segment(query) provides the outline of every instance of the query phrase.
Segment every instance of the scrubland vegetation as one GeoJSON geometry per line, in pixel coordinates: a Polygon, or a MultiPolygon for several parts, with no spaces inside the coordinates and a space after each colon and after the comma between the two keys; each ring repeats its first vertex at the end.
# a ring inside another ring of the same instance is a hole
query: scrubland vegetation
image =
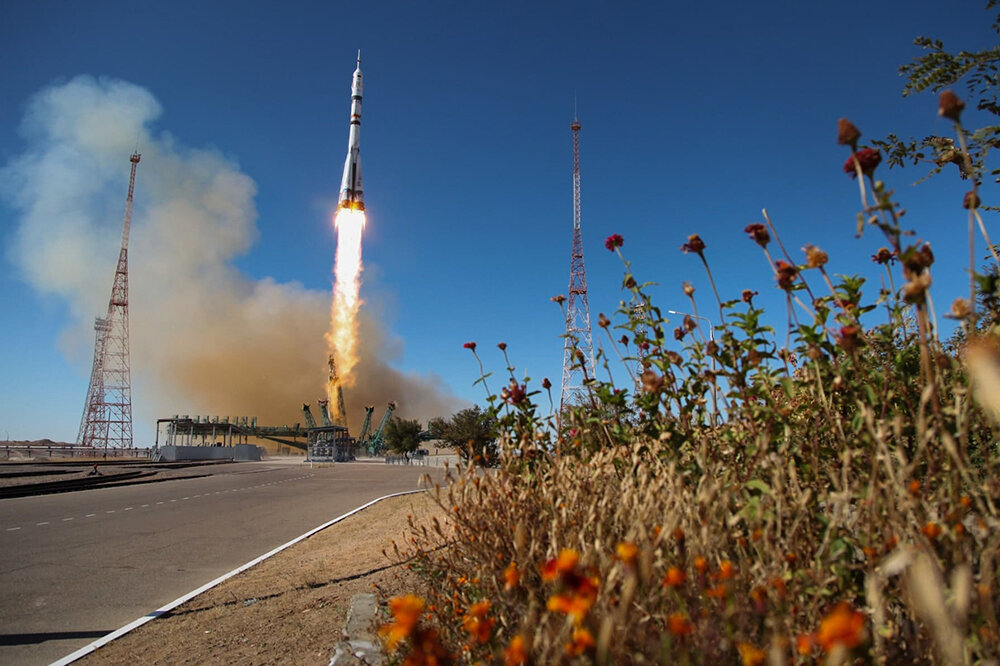
{"type": "MultiPolygon", "coordinates": [[[[635,383],[620,387],[591,377],[585,402],[548,417],[551,395],[511,379],[508,387],[488,400],[497,425],[499,456],[490,472],[469,467],[436,493],[452,520],[413,526],[411,542],[397,546],[427,585],[389,603],[393,618],[381,632],[398,663],[617,664],[999,663],[998,582],[1000,471],[1000,310],[997,299],[999,261],[980,214],[986,155],[997,139],[996,126],[969,132],[962,124],[964,100],[944,89],[937,111],[955,127],[951,143],[908,144],[895,138],[866,146],[857,127],[841,118],[835,135],[844,148],[845,187],[854,176],[860,201],[857,228],[885,243],[869,258],[885,268],[885,289],[831,272],[825,251],[811,246],[791,255],[766,216],[744,230],[773,268],[773,285],[787,294],[789,334],[770,328],[750,289],[731,302],[685,288],[693,315],[708,306],[719,323],[710,334],[702,318],[689,316],[671,329],[623,255],[625,301],[616,326],[602,315],[594,334],[605,335],[605,350],[643,368],[635,383]],[[966,177],[970,189],[955,211],[968,218],[970,293],[939,316],[957,319],[956,334],[943,340],[929,298],[934,255],[929,245],[904,232],[882,155],[959,167],[941,177],[966,177]]],[[[913,91],[953,86],[965,77],[980,109],[995,113],[997,51],[950,56],[928,39],[928,53],[907,68],[913,91]]],[[[693,234],[681,248],[711,273],[711,248],[693,234]]],[[[608,250],[622,254],[624,239],[616,234],[605,241],[608,250]]]]}

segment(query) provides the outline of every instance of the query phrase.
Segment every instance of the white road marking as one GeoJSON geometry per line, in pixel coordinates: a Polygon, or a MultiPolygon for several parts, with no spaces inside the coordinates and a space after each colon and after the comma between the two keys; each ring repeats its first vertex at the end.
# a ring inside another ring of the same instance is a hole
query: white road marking
{"type": "Polygon", "coordinates": [[[40,526],[47,525],[50,523],[47,521],[43,522],[36,523],[36,526],[40,526]]]}
{"type": "Polygon", "coordinates": [[[141,504],[141,508],[147,508],[151,505],[147,504],[143,504],[142,506],[141,504]]]}
{"type": "Polygon", "coordinates": [[[66,518],[62,518],[63,522],[75,520],[74,519],[73,517],[68,517],[66,518]]]}
{"type": "Polygon", "coordinates": [[[133,509],[133,507],[128,507],[124,509],[124,511],[128,511],[133,509]]]}
{"type": "Polygon", "coordinates": [[[12,528],[7,528],[6,531],[14,531],[19,530],[22,528],[20,527],[10,527],[12,528]]]}
{"type": "Polygon", "coordinates": [[[85,518],[86,517],[93,517],[97,515],[93,513],[89,514],[86,514],[85,518]]]}
{"type": "Polygon", "coordinates": [[[115,510],[108,510],[104,513],[108,514],[115,513],[115,510]]]}

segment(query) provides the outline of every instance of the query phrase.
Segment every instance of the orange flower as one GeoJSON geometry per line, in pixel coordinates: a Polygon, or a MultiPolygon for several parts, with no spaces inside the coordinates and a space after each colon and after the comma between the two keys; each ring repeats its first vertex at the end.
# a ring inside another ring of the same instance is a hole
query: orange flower
{"type": "Polygon", "coordinates": [[[821,622],[815,640],[826,652],[830,652],[836,645],[842,644],[849,648],[853,648],[860,644],[864,637],[865,616],[846,602],[840,602],[821,622]]]}
{"type": "Polygon", "coordinates": [[[669,632],[676,636],[685,636],[690,635],[693,631],[693,626],[683,613],[677,612],[670,615],[667,620],[667,627],[669,632]]]}
{"type": "Polygon", "coordinates": [[[808,656],[813,650],[815,643],[815,637],[811,634],[801,634],[796,639],[796,650],[799,655],[808,656]]]}
{"type": "Polygon", "coordinates": [[[686,574],[681,570],[676,567],[670,567],[667,572],[663,580],[663,585],[667,587],[679,587],[686,581],[686,574]]]}
{"type": "Polygon", "coordinates": [[[921,528],[921,532],[929,539],[933,541],[941,534],[942,530],[941,526],[939,524],[932,522],[928,522],[921,528]]]}
{"type": "Polygon", "coordinates": [[[387,646],[390,651],[394,650],[399,642],[409,637],[418,623],[425,608],[425,602],[421,597],[411,594],[401,597],[392,597],[388,604],[394,621],[379,628],[379,634],[386,637],[387,646]]]}
{"type": "Polygon", "coordinates": [[[495,621],[486,617],[491,605],[488,600],[484,600],[473,605],[465,615],[462,622],[463,629],[469,634],[471,638],[481,643],[485,643],[489,640],[495,621]]]}
{"type": "Polygon", "coordinates": [[[738,649],[743,666],[759,666],[764,663],[767,654],[762,650],[749,643],[738,643],[738,649]]]}
{"type": "Polygon", "coordinates": [[[728,580],[732,578],[735,570],[732,562],[728,560],[724,560],[719,566],[719,570],[715,576],[718,580],[728,580]]]}
{"type": "Polygon", "coordinates": [[[727,586],[723,583],[711,588],[706,591],[706,595],[712,598],[723,599],[727,596],[728,591],[727,586]]]}
{"type": "Polygon", "coordinates": [[[919,497],[921,485],[919,480],[914,479],[909,483],[908,487],[908,491],[911,496],[915,497],[919,497]]]}
{"type": "Polygon", "coordinates": [[[777,593],[779,599],[784,599],[787,594],[787,587],[785,582],[783,578],[777,577],[771,581],[771,585],[777,593]]]}
{"type": "Polygon", "coordinates": [[[762,587],[758,586],[752,589],[750,593],[750,597],[753,602],[755,611],[760,615],[764,615],[766,611],[766,589],[762,587]]]}
{"type": "Polygon", "coordinates": [[[507,648],[504,649],[503,653],[505,666],[519,666],[527,662],[528,656],[524,638],[519,634],[514,636],[507,648]]]}
{"type": "Polygon", "coordinates": [[[704,574],[707,569],[707,562],[703,557],[699,556],[694,559],[694,567],[699,574],[704,574]]]}
{"type": "Polygon", "coordinates": [[[504,572],[505,586],[505,590],[510,590],[518,586],[520,579],[520,573],[516,567],[515,563],[511,562],[504,572]]]}
{"type": "Polygon", "coordinates": [[[967,496],[962,496],[960,499],[960,503],[962,507],[967,508],[969,508],[972,504],[971,498],[967,496]]]}
{"type": "Polygon", "coordinates": [[[546,561],[542,568],[542,579],[545,581],[552,581],[559,577],[560,574],[571,572],[575,569],[579,561],[579,553],[571,549],[562,549],[557,557],[546,561]]]}
{"type": "Polygon", "coordinates": [[[634,565],[638,555],[638,549],[636,545],[630,542],[620,542],[616,548],[616,555],[625,565],[630,566],[634,565]]]}
{"type": "Polygon", "coordinates": [[[595,597],[593,598],[583,594],[558,594],[549,598],[547,604],[547,609],[552,612],[560,612],[570,616],[576,625],[580,625],[593,604],[595,597]]]}
{"type": "Polygon", "coordinates": [[[565,648],[567,653],[572,656],[579,656],[596,645],[594,638],[588,629],[584,628],[578,628],[573,631],[571,642],[566,644],[565,648]]]}

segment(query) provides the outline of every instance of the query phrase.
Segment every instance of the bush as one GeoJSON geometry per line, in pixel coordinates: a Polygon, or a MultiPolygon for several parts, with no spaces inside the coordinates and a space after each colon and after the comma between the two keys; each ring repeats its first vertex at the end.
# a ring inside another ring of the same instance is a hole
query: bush
{"type": "MultiPolygon", "coordinates": [[[[470,663],[814,663],[995,663],[1000,657],[998,585],[1000,466],[995,418],[1000,411],[1000,330],[976,322],[997,322],[995,280],[977,280],[977,292],[950,308],[964,331],[957,349],[938,342],[927,297],[934,258],[929,246],[904,234],[890,190],[874,177],[880,154],[857,144],[859,132],[846,120],[838,128],[849,155],[844,169],[860,181],[861,220],[882,231],[887,245],[874,255],[896,288],[867,295],[862,278],[830,275],[826,252],[807,246],[803,262],[787,255],[769,218],[744,229],[771,263],[778,288],[786,291],[792,336],[778,340],[748,290],[737,300],[715,299],[721,323],[709,336],[690,288],[691,314],[673,331],[624,261],[629,306],[618,312],[627,334],[609,345],[627,364],[643,359],[635,393],[595,380],[588,385],[590,403],[543,418],[526,387],[513,383],[489,408],[499,426],[499,466],[493,473],[461,472],[436,493],[451,521],[414,527],[410,553],[427,583],[417,612],[388,626],[396,637],[433,635],[435,641],[409,640],[410,664],[429,654],[470,663]],[[684,343],[684,354],[667,350],[668,339],[684,343]]],[[[711,277],[706,244],[694,234],[681,249],[697,256],[711,277]]],[[[965,202],[971,229],[978,219],[978,178],[965,202]]],[[[941,99],[945,116],[956,108],[948,92],[941,99]]],[[[621,237],[613,236],[606,245],[620,254],[621,237]]]]}

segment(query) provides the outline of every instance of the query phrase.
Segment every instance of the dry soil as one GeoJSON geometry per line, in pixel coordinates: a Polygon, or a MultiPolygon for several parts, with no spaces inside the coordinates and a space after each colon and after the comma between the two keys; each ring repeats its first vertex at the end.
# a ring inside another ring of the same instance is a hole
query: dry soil
{"type": "Polygon", "coordinates": [[[78,664],[281,664],[326,665],[341,634],[352,594],[376,591],[383,603],[388,596],[414,590],[417,582],[410,571],[392,555],[392,541],[402,544],[408,540],[408,515],[419,521],[446,514],[424,493],[385,500],[330,527],[225,582],[88,655],[78,664]]]}

